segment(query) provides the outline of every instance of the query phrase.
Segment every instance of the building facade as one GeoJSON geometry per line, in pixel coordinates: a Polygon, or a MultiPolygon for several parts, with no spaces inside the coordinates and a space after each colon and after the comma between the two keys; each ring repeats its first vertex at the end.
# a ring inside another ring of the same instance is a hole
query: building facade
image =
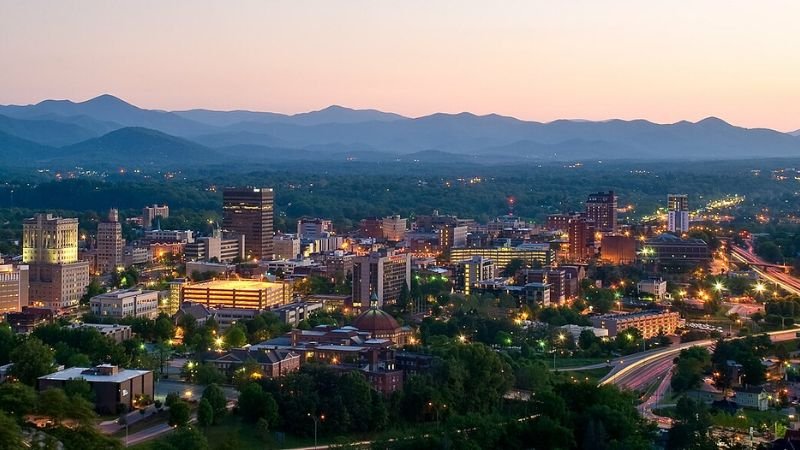
{"type": "Polygon", "coordinates": [[[479,256],[473,256],[472,258],[459,262],[455,266],[455,285],[456,289],[460,290],[466,294],[470,294],[472,288],[476,286],[482,281],[494,278],[496,274],[496,268],[494,262],[490,259],[479,256]]]}
{"type": "Polygon", "coordinates": [[[404,286],[410,290],[411,272],[411,255],[404,253],[395,253],[387,251],[378,251],[366,256],[360,256],[353,259],[353,303],[368,304],[373,291],[377,296],[379,306],[396,302],[399,298],[404,286]]]}
{"type": "Polygon", "coordinates": [[[597,230],[603,232],[615,232],[617,225],[617,197],[613,191],[603,192],[593,193],[589,195],[585,204],[585,212],[587,219],[593,221],[597,230]]]}
{"type": "Polygon", "coordinates": [[[688,194],[669,194],[667,203],[668,217],[668,231],[675,233],[684,233],[689,231],[689,217],[688,194]]]}
{"type": "Polygon", "coordinates": [[[271,188],[236,188],[223,190],[223,228],[227,231],[234,232],[245,236],[245,254],[248,259],[253,258],[263,260],[269,260],[273,258],[273,237],[274,193],[271,188]]]}
{"type": "Polygon", "coordinates": [[[300,239],[316,239],[328,236],[333,233],[333,226],[331,220],[318,218],[300,218],[297,223],[297,234],[300,239]]]}
{"type": "Polygon", "coordinates": [[[662,333],[673,335],[678,326],[679,318],[679,313],[675,312],[661,312],[645,311],[643,312],[605,315],[592,317],[591,319],[593,327],[608,329],[609,337],[614,337],[628,329],[633,328],[637,329],[646,340],[662,333]]]}
{"type": "Polygon", "coordinates": [[[106,220],[102,221],[98,225],[96,238],[97,248],[97,268],[100,273],[109,273],[123,266],[123,251],[125,244],[122,234],[122,227],[118,219],[118,211],[115,209],[111,209],[106,220]]]}
{"type": "Polygon", "coordinates": [[[288,282],[271,282],[256,280],[246,280],[214,280],[183,285],[181,291],[182,302],[198,303],[210,307],[240,308],[261,310],[288,303],[292,296],[292,285],[288,282]]]}
{"type": "Polygon", "coordinates": [[[155,204],[152,206],[148,206],[143,208],[142,213],[142,224],[144,229],[147,230],[151,229],[157,217],[164,218],[169,218],[169,207],[166,205],[160,206],[155,204]]]}
{"type": "Polygon", "coordinates": [[[66,219],[46,214],[39,214],[23,222],[23,237],[22,241],[23,263],[29,265],[29,304],[57,311],[71,309],[77,306],[89,283],[89,261],[78,261],[78,220],[73,218],[66,219]]]}
{"type": "Polygon", "coordinates": [[[393,215],[382,218],[382,226],[383,236],[387,241],[396,242],[404,241],[407,227],[407,219],[399,217],[401,215],[393,215]]]}
{"type": "Polygon", "coordinates": [[[95,409],[102,414],[114,414],[118,412],[120,405],[124,405],[126,409],[131,410],[137,408],[140,401],[145,398],[154,399],[154,377],[152,371],[146,370],[121,369],[116,366],[105,364],[90,368],[73,367],[38,378],[37,387],[39,391],[54,388],[64,389],[69,381],[81,379],[88,383],[93,393],[95,409]]]}
{"type": "Polygon", "coordinates": [[[29,267],[26,265],[14,266],[10,264],[6,265],[0,265],[0,317],[4,317],[9,313],[20,312],[23,306],[28,306],[29,283],[29,267]]]}
{"type": "Polygon", "coordinates": [[[455,264],[460,261],[472,258],[474,256],[479,256],[494,261],[497,269],[502,271],[513,259],[521,259],[529,265],[537,264],[546,265],[551,265],[555,259],[555,250],[547,243],[538,243],[536,244],[525,244],[515,247],[506,246],[502,247],[480,248],[455,248],[450,251],[450,264],[455,264]]]}
{"type": "Polygon", "coordinates": [[[135,289],[127,289],[109,292],[90,298],[90,309],[93,314],[100,317],[111,317],[116,319],[120,319],[126,317],[139,317],[153,319],[158,316],[159,296],[159,291],[135,289]]]}

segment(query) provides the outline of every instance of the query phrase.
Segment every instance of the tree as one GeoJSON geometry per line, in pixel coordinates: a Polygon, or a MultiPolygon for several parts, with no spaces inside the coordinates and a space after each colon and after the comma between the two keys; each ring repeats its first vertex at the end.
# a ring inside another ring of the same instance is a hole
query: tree
{"type": "Polygon", "coordinates": [[[11,328],[7,323],[0,323],[0,364],[4,365],[8,363],[11,351],[16,347],[17,343],[15,336],[11,328]]]}
{"type": "Polygon", "coordinates": [[[155,336],[157,339],[165,341],[172,338],[174,334],[174,326],[172,321],[166,314],[162,314],[155,320],[155,329],[154,327],[155,336]]]}
{"type": "Polygon", "coordinates": [[[167,436],[165,439],[158,441],[151,446],[152,450],[182,450],[186,449],[197,450],[209,450],[208,441],[202,433],[194,427],[188,426],[184,426],[167,436]]]}
{"type": "Polygon", "coordinates": [[[261,419],[265,419],[271,425],[276,423],[278,415],[278,407],[271,393],[264,392],[260,385],[254,383],[250,383],[241,390],[239,398],[238,407],[239,412],[245,421],[253,423],[257,422],[261,419]]]}
{"type": "Polygon", "coordinates": [[[247,336],[245,332],[241,326],[235,325],[227,330],[225,334],[225,342],[229,348],[238,348],[244,346],[247,342],[247,336]]]}
{"type": "Polygon", "coordinates": [[[171,426],[177,426],[181,427],[187,425],[190,418],[190,408],[188,403],[181,399],[173,402],[169,409],[168,424],[171,426]]]}
{"type": "Polygon", "coordinates": [[[64,387],[65,392],[69,397],[78,396],[90,402],[94,401],[95,396],[90,384],[86,380],[82,379],[72,379],[66,381],[64,387]]]}
{"type": "Polygon", "coordinates": [[[30,413],[34,409],[37,399],[37,393],[33,388],[20,382],[8,381],[0,385],[0,410],[20,418],[24,415],[30,413]]]}
{"type": "Polygon", "coordinates": [[[205,385],[209,385],[215,383],[223,383],[225,380],[225,376],[212,364],[207,362],[198,365],[195,374],[195,379],[198,384],[205,385]]]}
{"type": "Polygon", "coordinates": [[[213,419],[214,423],[219,423],[227,412],[227,400],[223,391],[217,384],[210,384],[205,389],[203,393],[202,399],[207,400],[212,408],[213,414],[213,419]]]}
{"type": "Polygon", "coordinates": [[[13,377],[24,383],[32,386],[36,384],[38,378],[53,372],[54,368],[54,352],[40,340],[36,338],[28,338],[11,352],[10,359],[14,363],[10,372],[13,377]]]}
{"type": "Polygon", "coordinates": [[[86,293],[81,297],[80,302],[81,305],[88,305],[91,298],[101,294],[105,292],[105,290],[102,286],[97,278],[92,278],[89,284],[86,288],[86,293]]]}
{"type": "Polygon", "coordinates": [[[525,268],[526,264],[524,260],[516,258],[510,260],[506,267],[505,267],[501,273],[501,276],[506,277],[511,277],[515,275],[518,271],[525,268]]]}
{"type": "Polygon", "coordinates": [[[202,399],[198,407],[197,416],[198,424],[202,427],[208,427],[214,423],[214,413],[210,403],[209,403],[207,399],[202,399]]]}
{"type": "Polygon", "coordinates": [[[709,369],[711,365],[711,356],[705,348],[701,347],[691,347],[688,349],[682,350],[676,360],[676,367],[675,372],[671,381],[671,386],[676,392],[680,393],[699,386],[702,381],[703,373],[709,369]]]}
{"type": "Polygon", "coordinates": [[[16,421],[10,416],[6,415],[6,413],[0,410],[0,449],[17,449],[24,448],[21,430],[16,421]]]}

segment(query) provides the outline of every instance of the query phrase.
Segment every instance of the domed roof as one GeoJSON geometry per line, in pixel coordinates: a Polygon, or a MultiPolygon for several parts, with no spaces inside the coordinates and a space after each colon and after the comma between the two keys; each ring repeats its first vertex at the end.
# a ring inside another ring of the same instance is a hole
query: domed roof
{"type": "Polygon", "coordinates": [[[389,333],[393,333],[400,327],[397,321],[388,313],[380,309],[376,306],[373,306],[356,317],[352,325],[359,330],[370,332],[374,334],[389,333]]]}

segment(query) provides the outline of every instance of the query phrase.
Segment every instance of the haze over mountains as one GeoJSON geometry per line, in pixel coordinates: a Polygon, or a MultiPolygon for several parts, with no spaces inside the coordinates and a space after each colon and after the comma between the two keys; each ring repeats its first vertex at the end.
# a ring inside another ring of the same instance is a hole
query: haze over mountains
{"type": "Polygon", "coordinates": [[[333,105],[320,111],[289,115],[269,112],[193,110],[172,112],[139,108],[111,95],[102,95],[87,101],[49,100],[26,106],[0,106],[0,154],[3,166],[35,166],[54,164],[66,166],[162,166],[169,167],[226,163],[265,163],[296,160],[336,161],[345,160],[495,163],[597,160],[710,160],[800,156],[800,132],[784,133],[766,129],[748,129],[734,126],[716,118],[708,118],[695,123],[683,121],[672,124],[658,124],[643,120],[612,120],[600,122],[560,120],[547,123],[525,121],[499,115],[449,114],[439,113],[417,118],[374,110],[356,110],[333,105]]]}

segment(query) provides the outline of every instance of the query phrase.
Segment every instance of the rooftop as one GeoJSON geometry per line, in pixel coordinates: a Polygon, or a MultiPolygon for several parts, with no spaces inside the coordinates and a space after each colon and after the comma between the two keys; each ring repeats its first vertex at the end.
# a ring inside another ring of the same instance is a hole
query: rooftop
{"type": "Polygon", "coordinates": [[[67,381],[73,379],[83,379],[88,382],[108,382],[119,383],[152,372],[148,370],[122,369],[115,374],[107,375],[97,374],[94,368],[77,367],[73,367],[64,370],[39,377],[39,379],[67,381]]]}
{"type": "Polygon", "coordinates": [[[260,290],[272,288],[281,287],[281,283],[276,283],[251,279],[238,279],[236,280],[211,280],[188,285],[184,288],[205,288],[212,289],[235,290],[260,290]]]}

